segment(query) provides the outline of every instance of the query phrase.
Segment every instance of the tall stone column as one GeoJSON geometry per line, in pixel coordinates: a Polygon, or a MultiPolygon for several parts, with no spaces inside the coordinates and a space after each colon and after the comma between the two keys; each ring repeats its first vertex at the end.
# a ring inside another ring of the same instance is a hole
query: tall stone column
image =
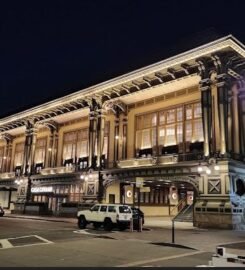
{"type": "Polygon", "coordinates": [[[105,111],[102,109],[101,108],[98,112],[97,119],[97,167],[100,168],[101,168],[102,157],[103,153],[104,142],[104,138],[105,120],[105,111]]]}
{"type": "Polygon", "coordinates": [[[5,134],[4,137],[6,143],[4,151],[4,157],[3,161],[2,172],[10,172],[10,165],[12,153],[12,145],[13,137],[9,134],[5,134]]]}
{"type": "Polygon", "coordinates": [[[115,120],[114,137],[114,161],[116,162],[118,160],[119,156],[119,128],[120,120],[119,115],[119,111],[118,109],[115,115],[115,120]]]}
{"type": "Polygon", "coordinates": [[[47,157],[48,162],[47,166],[52,168],[56,167],[57,163],[57,159],[58,137],[58,132],[57,128],[51,127],[50,128],[50,137],[48,151],[48,159],[47,157]]]}
{"type": "Polygon", "coordinates": [[[239,90],[236,83],[232,88],[232,133],[233,149],[232,149],[234,153],[239,154],[241,153],[240,142],[240,131],[239,114],[239,108],[240,106],[238,98],[239,92],[239,90]]]}
{"type": "Polygon", "coordinates": [[[244,109],[242,108],[245,108],[245,82],[240,82],[239,85],[238,101],[239,107],[238,105],[239,117],[239,122],[240,130],[239,128],[240,138],[240,149],[243,156],[245,155],[245,120],[244,109]]]}
{"type": "Polygon", "coordinates": [[[128,119],[126,114],[125,113],[123,117],[122,130],[122,159],[126,159],[127,157],[127,131],[128,119]]]}
{"type": "Polygon", "coordinates": [[[96,132],[97,134],[97,113],[95,110],[91,110],[89,114],[89,167],[94,169],[96,167],[95,152],[96,132]]]}
{"type": "Polygon", "coordinates": [[[34,170],[33,166],[35,165],[33,164],[34,160],[35,148],[36,144],[37,128],[33,127],[35,126],[29,123],[26,128],[26,135],[24,151],[24,160],[23,164],[22,173],[23,175],[27,175],[32,174],[32,173],[34,170]]]}
{"type": "Polygon", "coordinates": [[[218,103],[218,113],[219,117],[220,135],[220,151],[221,155],[225,155],[227,154],[228,146],[228,88],[226,80],[226,75],[224,74],[219,74],[221,75],[217,75],[217,83],[218,103]]]}
{"type": "Polygon", "coordinates": [[[202,117],[204,136],[204,156],[207,157],[209,156],[211,151],[212,151],[210,143],[211,139],[212,123],[212,100],[211,89],[210,85],[211,83],[210,79],[202,79],[200,83],[201,97],[202,113],[202,117]]]}

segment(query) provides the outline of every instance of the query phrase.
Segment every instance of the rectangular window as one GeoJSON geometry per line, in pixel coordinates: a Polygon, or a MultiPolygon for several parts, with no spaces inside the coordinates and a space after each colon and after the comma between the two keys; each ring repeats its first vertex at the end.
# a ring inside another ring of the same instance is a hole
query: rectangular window
{"type": "MultiPolygon", "coordinates": [[[[136,117],[136,153],[140,154],[136,156],[147,156],[147,153],[153,154],[158,153],[161,155],[165,153],[181,153],[185,150],[183,142],[192,143],[196,141],[200,142],[203,141],[202,112],[200,102],[181,106],[171,109],[163,110],[156,113],[149,113],[142,115],[136,117]],[[151,152],[147,150],[145,151],[139,151],[145,149],[151,149],[151,152]]],[[[187,152],[189,152],[186,147],[187,152]]]]}
{"type": "Polygon", "coordinates": [[[103,205],[100,207],[100,212],[106,212],[107,210],[107,206],[103,205]]]}
{"type": "Polygon", "coordinates": [[[165,140],[165,127],[159,127],[159,136],[158,143],[160,146],[164,146],[165,140]]]}
{"type": "Polygon", "coordinates": [[[159,111],[159,125],[161,125],[165,124],[165,112],[161,111],[160,113],[159,111]]]}
{"type": "Polygon", "coordinates": [[[142,144],[141,149],[147,149],[152,147],[151,138],[151,130],[149,129],[145,130],[143,130],[142,133],[142,144]]]}
{"type": "Polygon", "coordinates": [[[14,167],[21,166],[23,165],[24,151],[24,142],[16,144],[15,150],[14,163],[14,167]]]}
{"type": "Polygon", "coordinates": [[[198,103],[194,104],[194,118],[201,118],[202,116],[201,103],[198,103]]]}
{"type": "Polygon", "coordinates": [[[183,142],[183,124],[182,123],[178,123],[177,126],[177,142],[178,144],[183,142]]]}
{"type": "Polygon", "coordinates": [[[70,132],[68,132],[64,134],[63,147],[63,162],[64,164],[68,163],[72,162],[71,163],[75,162],[75,159],[80,160],[78,159],[84,158],[88,156],[88,127],[84,129],[70,132]]]}
{"type": "Polygon", "coordinates": [[[202,119],[197,119],[199,120],[195,120],[193,123],[194,127],[193,128],[193,139],[194,143],[196,141],[202,141],[204,140],[203,135],[203,130],[202,119]]]}
{"type": "Polygon", "coordinates": [[[116,207],[114,206],[108,206],[108,212],[116,212],[116,207]]]}
{"type": "Polygon", "coordinates": [[[180,107],[178,108],[177,109],[177,120],[178,122],[183,121],[183,109],[184,108],[180,107]]]}
{"type": "Polygon", "coordinates": [[[152,114],[148,114],[146,115],[145,116],[143,120],[144,120],[144,128],[148,128],[152,126],[152,114]]]}
{"type": "Polygon", "coordinates": [[[175,109],[171,109],[173,110],[168,110],[167,113],[167,123],[171,123],[175,122],[175,109]]]}
{"type": "Polygon", "coordinates": [[[165,146],[176,145],[176,138],[175,129],[175,125],[170,125],[166,126],[166,141],[165,146]]]}
{"type": "Polygon", "coordinates": [[[191,142],[192,140],[192,123],[193,122],[189,121],[187,123],[186,121],[185,136],[185,141],[187,142],[191,142]]]}
{"type": "Polygon", "coordinates": [[[189,120],[187,119],[192,119],[192,105],[187,105],[186,108],[186,119],[189,120]]]}
{"type": "Polygon", "coordinates": [[[47,142],[47,138],[41,138],[37,139],[36,143],[35,152],[34,163],[37,164],[43,164],[44,167],[44,165],[46,152],[47,142]]]}

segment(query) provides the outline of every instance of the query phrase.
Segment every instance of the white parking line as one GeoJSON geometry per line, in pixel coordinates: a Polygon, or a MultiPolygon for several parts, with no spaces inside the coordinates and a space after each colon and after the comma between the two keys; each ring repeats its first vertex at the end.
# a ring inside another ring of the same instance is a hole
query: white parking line
{"type": "Polygon", "coordinates": [[[115,266],[118,267],[133,267],[139,265],[150,263],[161,261],[167,260],[174,259],[182,257],[184,257],[198,254],[205,253],[204,251],[194,251],[196,252],[185,253],[177,255],[167,256],[169,257],[162,257],[153,259],[138,261],[122,265],[115,266]]]}
{"type": "Polygon", "coordinates": [[[4,249],[13,247],[13,245],[7,240],[9,239],[0,239],[1,250],[2,249],[4,249]]]}
{"type": "MultiPolygon", "coordinates": [[[[91,233],[86,230],[77,230],[72,232],[80,234],[90,235],[99,236],[104,234],[95,233],[97,234],[94,233],[91,233]]],[[[112,230],[110,233],[114,233],[112,230]]]]}

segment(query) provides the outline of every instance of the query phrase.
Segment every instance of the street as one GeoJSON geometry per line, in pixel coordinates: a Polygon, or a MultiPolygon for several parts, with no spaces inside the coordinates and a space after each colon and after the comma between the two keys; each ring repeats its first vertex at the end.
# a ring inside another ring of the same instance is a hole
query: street
{"type": "Polygon", "coordinates": [[[54,267],[69,266],[77,267],[85,266],[89,267],[96,266],[101,266],[105,267],[114,266],[178,266],[194,266],[207,264],[215,250],[215,246],[220,243],[228,243],[245,241],[245,237],[242,232],[220,231],[211,231],[194,229],[184,230],[179,229],[176,233],[176,242],[180,246],[174,246],[167,243],[171,243],[171,230],[159,228],[150,228],[142,232],[118,231],[106,232],[102,229],[95,231],[91,225],[85,230],[78,230],[75,220],[70,222],[58,222],[5,217],[0,219],[0,255],[1,267],[26,267],[30,266],[35,267],[54,267]],[[211,240],[207,240],[208,234],[211,240]]]}

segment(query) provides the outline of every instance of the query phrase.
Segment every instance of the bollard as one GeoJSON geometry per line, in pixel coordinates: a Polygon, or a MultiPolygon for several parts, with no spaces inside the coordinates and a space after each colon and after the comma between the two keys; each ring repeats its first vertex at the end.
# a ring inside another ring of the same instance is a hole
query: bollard
{"type": "Polygon", "coordinates": [[[133,232],[134,231],[133,226],[133,218],[131,218],[130,221],[130,232],[133,232]]]}
{"type": "Polygon", "coordinates": [[[142,232],[142,219],[140,216],[138,226],[138,232],[142,232]]]}
{"type": "Polygon", "coordinates": [[[174,224],[174,220],[172,220],[172,243],[175,243],[175,235],[174,224]]]}

